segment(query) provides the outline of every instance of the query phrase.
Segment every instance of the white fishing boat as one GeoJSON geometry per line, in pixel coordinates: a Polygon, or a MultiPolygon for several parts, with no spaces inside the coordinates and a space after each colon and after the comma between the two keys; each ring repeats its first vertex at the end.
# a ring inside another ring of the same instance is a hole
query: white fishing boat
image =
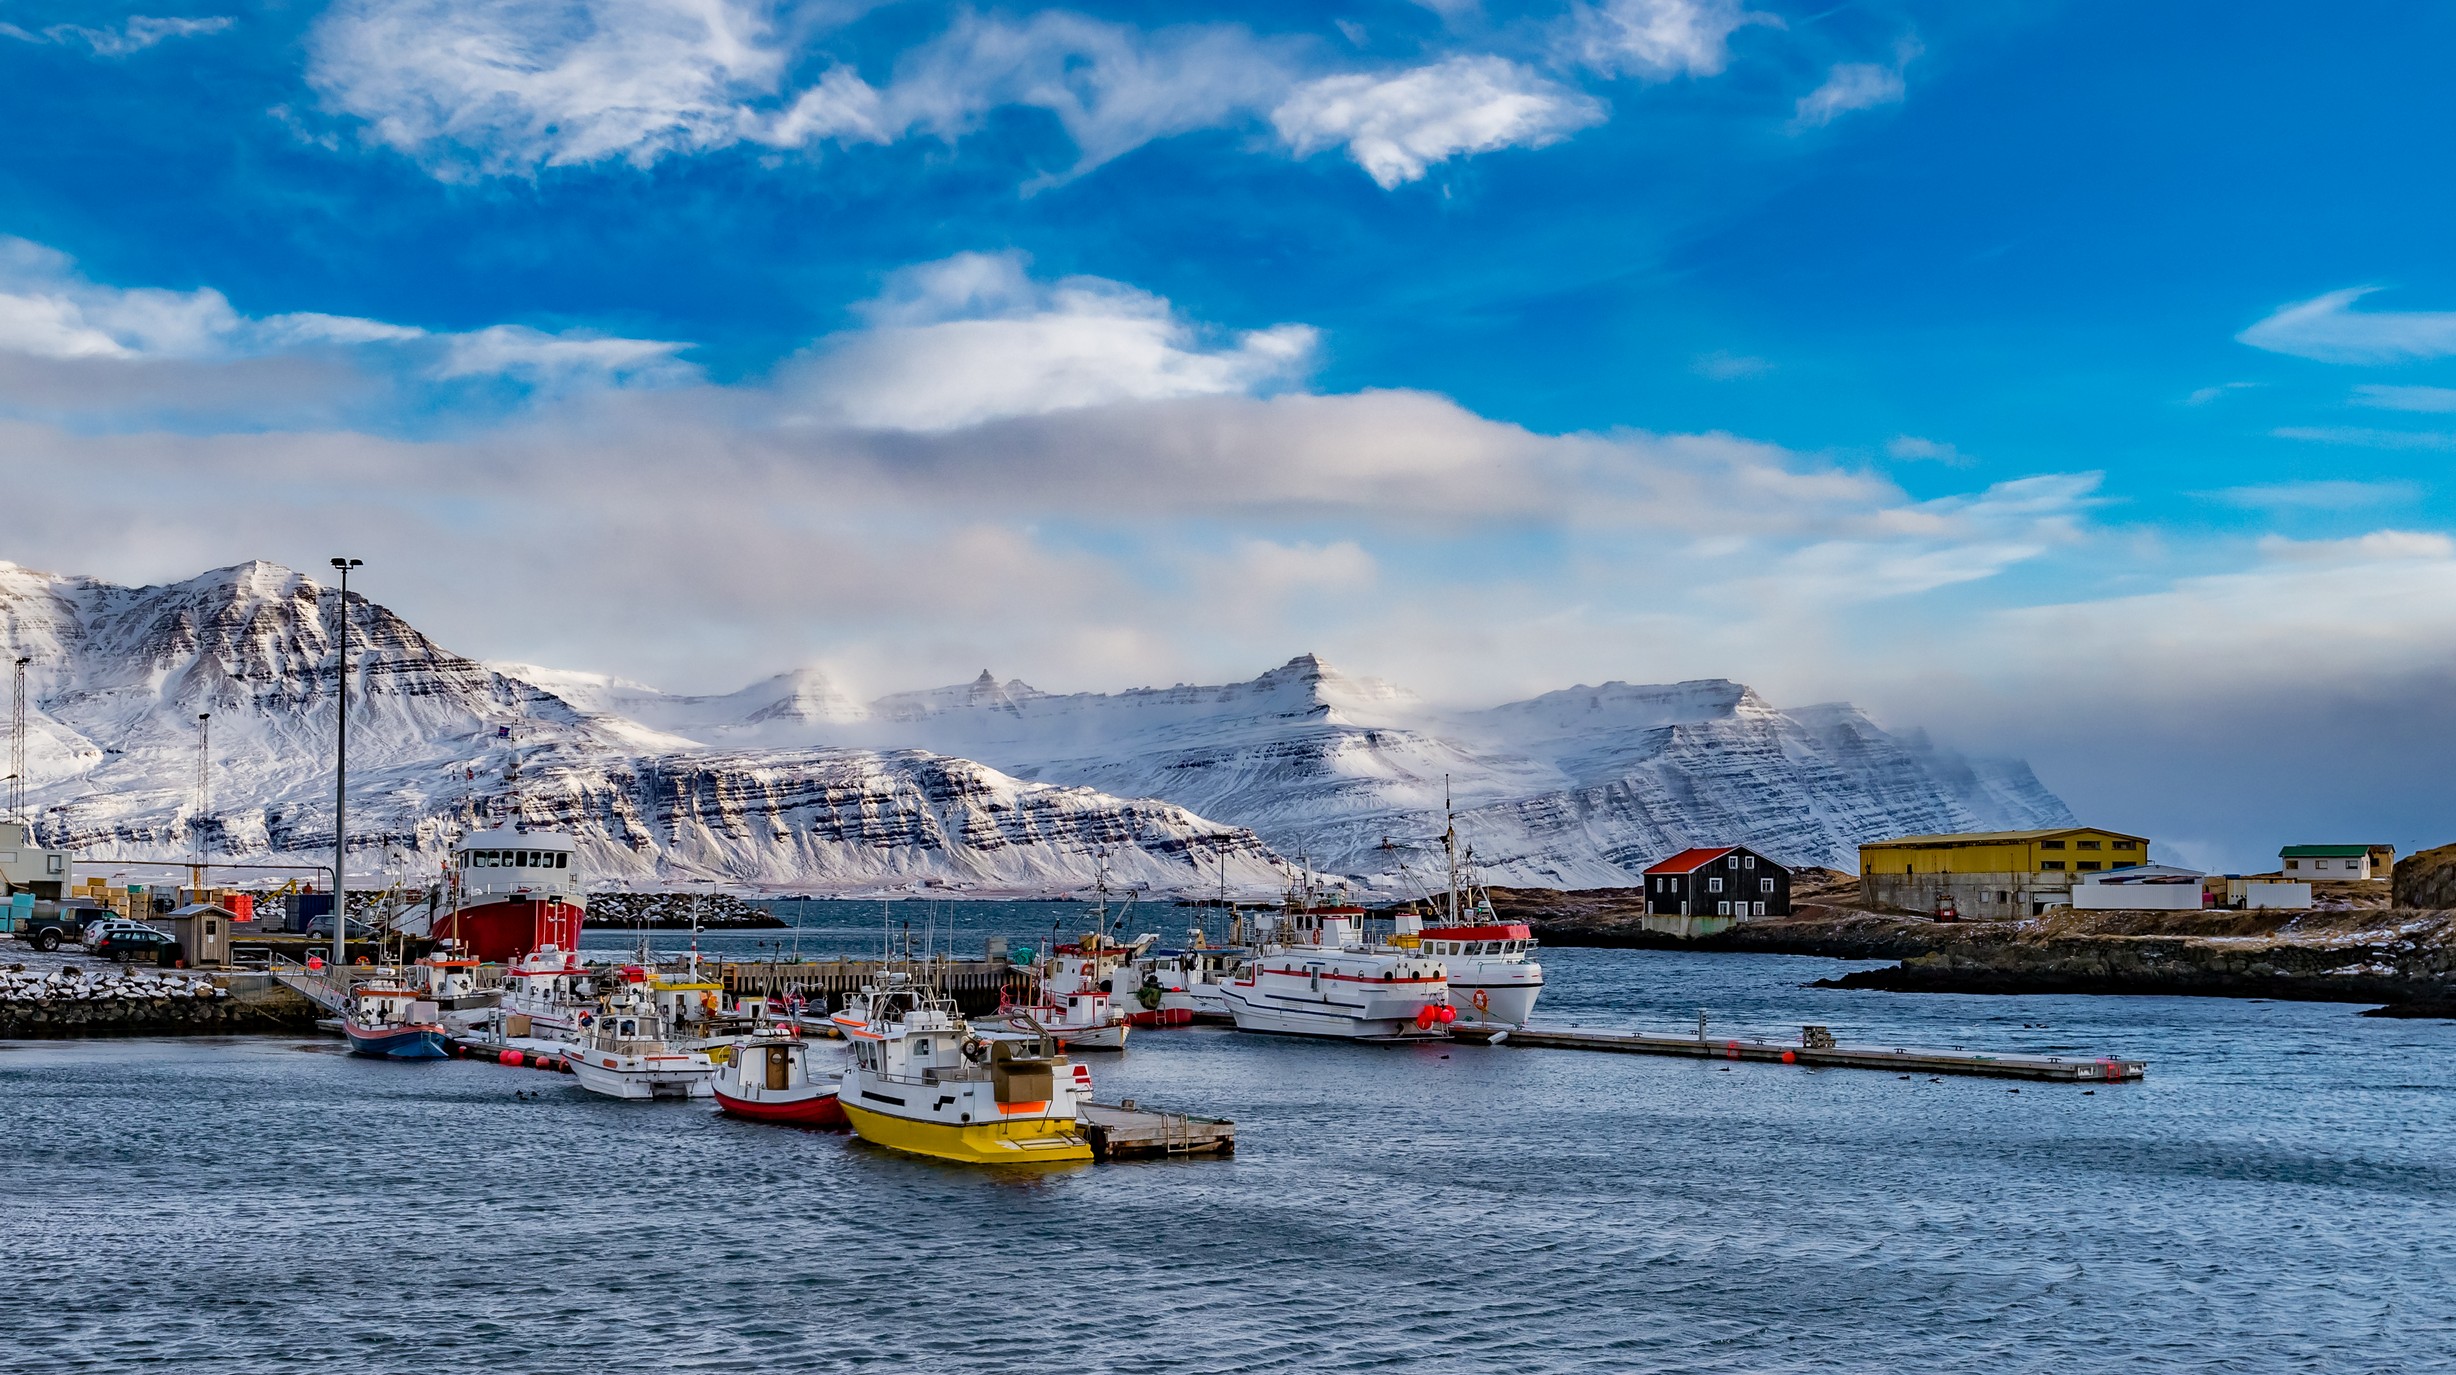
{"type": "Polygon", "coordinates": [[[501,989],[479,987],[480,960],[445,952],[422,957],[412,967],[413,980],[436,1011],[436,1019],[454,1034],[467,1034],[492,1021],[500,1007],[501,989]]]}
{"type": "Polygon", "coordinates": [[[603,1009],[582,1015],[577,1043],[562,1047],[562,1060],[585,1089],[617,1099],[702,1098],[711,1096],[716,1065],[709,1053],[675,1046],[666,1038],[660,1013],[638,984],[624,983],[606,998],[603,1009]]]}
{"type": "Polygon", "coordinates": [[[1190,930],[1188,944],[1180,949],[1145,948],[1126,967],[1116,982],[1128,1024],[1147,1027],[1179,1026],[1201,1021],[1232,1022],[1220,985],[1240,975],[1252,956],[1249,950],[1208,946],[1200,928],[1190,930]]]}
{"type": "Polygon", "coordinates": [[[1130,969],[1135,947],[1118,946],[1094,932],[1071,944],[1060,946],[1036,966],[1037,997],[1032,1003],[1001,1007],[1000,1016],[1010,1029],[1025,1030],[1035,1026],[1057,1040],[1061,1049],[1124,1050],[1130,1026],[1126,1012],[1119,1007],[1114,991],[1120,984],[1120,971],[1130,969]]]}
{"type": "Polygon", "coordinates": [[[1090,1095],[1087,1070],[1061,1055],[1051,1037],[977,1032],[944,996],[892,975],[887,982],[868,988],[832,1020],[852,1042],[839,1099],[854,1131],[868,1142],[900,1151],[968,1164],[1033,1164],[1089,1161],[1093,1151],[1077,1124],[1078,1104],[1090,1095]]]}
{"type": "Polygon", "coordinates": [[[1457,1015],[1450,1005],[1446,967],[1416,951],[1365,947],[1361,933],[1364,909],[1344,906],[1300,908],[1280,917],[1276,941],[1255,954],[1243,974],[1218,986],[1238,1030],[1349,1039],[1393,1040],[1440,1036],[1457,1015]]]}
{"type": "Polygon", "coordinates": [[[593,1014],[598,1004],[598,978],[573,951],[548,942],[514,959],[504,970],[500,1007],[509,1038],[562,1042],[578,1039],[583,1014],[593,1014]]]}
{"type": "Polygon", "coordinates": [[[1443,843],[1448,872],[1446,892],[1434,901],[1439,905],[1431,916],[1410,910],[1397,913],[1393,946],[1440,959],[1448,969],[1451,994],[1460,1016],[1473,1024],[1527,1025],[1545,982],[1543,967],[1530,957],[1536,943],[1527,924],[1501,921],[1493,911],[1488,894],[1479,892],[1457,838],[1454,820],[1445,830],[1443,843]]]}

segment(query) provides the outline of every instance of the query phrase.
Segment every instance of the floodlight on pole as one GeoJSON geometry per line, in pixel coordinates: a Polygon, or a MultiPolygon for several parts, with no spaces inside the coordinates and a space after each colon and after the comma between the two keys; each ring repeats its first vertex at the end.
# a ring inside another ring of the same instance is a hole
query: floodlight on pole
{"type": "Polygon", "coordinates": [[[346,968],[346,803],[347,709],[349,678],[348,636],[349,632],[348,582],[349,570],[363,565],[361,559],[336,557],[329,562],[339,572],[338,625],[335,636],[337,655],[336,698],[337,703],[335,829],[332,896],[334,923],[332,962],[339,967],[346,968]]]}

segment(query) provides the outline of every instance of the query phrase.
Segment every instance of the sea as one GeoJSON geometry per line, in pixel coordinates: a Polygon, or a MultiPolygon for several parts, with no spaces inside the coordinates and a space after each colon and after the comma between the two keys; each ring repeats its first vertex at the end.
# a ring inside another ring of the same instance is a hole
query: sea
{"type": "MultiPolygon", "coordinates": [[[[195,1372],[1209,1372],[2424,1371],[2456,1367],[2456,1023],[2362,1019],[2353,1005],[2185,998],[1915,995],[1809,987],[1859,964],[1786,956],[1545,948],[1547,1023],[1785,1036],[1819,1023],[1845,1042],[2146,1058],[2145,1082],[2091,1087],[1497,1047],[1327,1044],[1201,1028],[1145,1031],[1093,1064],[1098,1094],[1236,1120],[1234,1158],[988,1171],[900,1156],[843,1135],[738,1123],[700,1105],[595,1099],[565,1077],[477,1062],[368,1062],[323,1036],[0,1043],[0,1369],[195,1372]]],[[[993,934],[1026,946],[1089,923],[1077,906],[907,903],[787,905],[798,930],[702,934],[703,955],[873,953],[886,944],[975,954],[993,934]]],[[[1144,906],[1119,925],[1175,937],[1196,913],[1144,906]]],[[[638,937],[604,930],[590,944],[618,952],[638,937]]],[[[688,933],[653,932],[658,951],[687,949],[688,933]]]]}

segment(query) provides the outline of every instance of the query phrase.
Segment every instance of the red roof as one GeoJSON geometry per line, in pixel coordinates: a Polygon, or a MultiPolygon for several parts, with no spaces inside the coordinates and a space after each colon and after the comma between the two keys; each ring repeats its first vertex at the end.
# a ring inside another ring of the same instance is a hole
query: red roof
{"type": "Polygon", "coordinates": [[[1687,874],[1740,848],[1736,846],[1718,847],[1700,847],[1688,849],[1646,868],[1644,874],[1687,874]]]}

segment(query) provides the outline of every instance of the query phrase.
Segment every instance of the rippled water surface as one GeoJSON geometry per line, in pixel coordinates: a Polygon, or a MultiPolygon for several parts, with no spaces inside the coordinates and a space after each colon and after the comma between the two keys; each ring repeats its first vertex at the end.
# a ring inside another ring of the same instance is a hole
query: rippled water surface
{"type": "MultiPolygon", "coordinates": [[[[1094,1060],[1100,1091],[1237,1119],[1235,1159],[1002,1173],[930,1164],[831,1135],[738,1124],[693,1104],[622,1105],[586,1095],[567,1078],[465,1062],[394,1064],[352,1059],[326,1039],[0,1043],[0,1227],[10,1272],[0,1291],[0,1361],[19,1369],[563,1372],[712,1370],[1189,1371],[2413,1370],[2456,1367],[2456,1027],[2359,1019],[2345,1006],[2176,999],[1980,998],[1808,990],[1799,984],[1852,965],[1783,958],[1550,949],[1546,1020],[1590,1024],[1776,1031],[1824,1021],[1847,1041],[2132,1054],[2154,1061],[2148,1082],[2103,1090],[1503,1048],[1357,1047],[1194,1030],[1137,1033],[1130,1054],[1094,1060]]],[[[963,938],[1045,931],[1051,908],[1019,906],[949,917],[963,938]]],[[[807,922],[805,950],[876,940],[876,909],[807,922]]],[[[710,951],[777,936],[708,937],[710,951]]]]}

